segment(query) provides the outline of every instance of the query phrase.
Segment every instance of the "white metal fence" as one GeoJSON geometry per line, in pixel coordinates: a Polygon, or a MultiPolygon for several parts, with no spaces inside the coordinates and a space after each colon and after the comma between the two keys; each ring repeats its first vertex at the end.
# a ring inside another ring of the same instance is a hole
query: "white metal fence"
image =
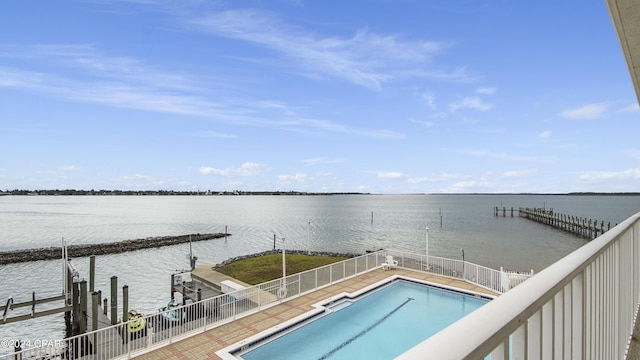
{"type": "Polygon", "coordinates": [[[446,359],[626,359],[640,298],[640,212],[589,243],[565,257],[514,289],[506,293],[415,347],[399,358],[404,360],[429,358],[446,359]]]}
{"type": "Polygon", "coordinates": [[[468,281],[501,293],[509,288],[509,278],[502,272],[464,261],[383,250],[289,276],[237,291],[183,306],[168,311],[145,316],[146,326],[144,331],[130,334],[128,328],[136,325],[131,321],[66,339],[54,347],[43,346],[24,350],[0,357],[0,359],[96,359],[128,358],[135,354],[163,346],[194,335],[270,306],[380,267],[385,261],[387,255],[392,255],[398,262],[398,266],[418,271],[427,271],[468,281]]]}
{"type": "Polygon", "coordinates": [[[533,275],[533,271],[525,273],[508,272],[501,269],[499,271],[479,265],[461,260],[438,257],[413,254],[389,250],[384,253],[394,256],[398,262],[398,266],[419,271],[429,272],[449,277],[458,278],[478,285],[490,290],[502,293],[519,284],[533,275]]]}

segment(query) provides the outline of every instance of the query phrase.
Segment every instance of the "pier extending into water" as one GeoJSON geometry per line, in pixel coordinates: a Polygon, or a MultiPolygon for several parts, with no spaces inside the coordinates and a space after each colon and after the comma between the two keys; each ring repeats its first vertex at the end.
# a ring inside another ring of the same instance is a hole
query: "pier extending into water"
{"type": "Polygon", "coordinates": [[[518,209],[502,207],[494,207],[494,216],[510,217],[514,217],[514,213],[521,217],[563,230],[588,239],[594,239],[612,228],[609,221],[605,227],[604,221],[601,221],[563,214],[554,212],[553,209],[537,208],[525,208],[519,207],[518,209]]]}

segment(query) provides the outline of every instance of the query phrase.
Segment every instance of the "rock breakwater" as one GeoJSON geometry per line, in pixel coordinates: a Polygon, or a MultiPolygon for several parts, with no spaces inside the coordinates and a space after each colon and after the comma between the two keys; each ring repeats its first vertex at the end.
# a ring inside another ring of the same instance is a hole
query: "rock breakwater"
{"type": "MultiPolygon", "coordinates": [[[[69,257],[84,257],[94,255],[114,254],[144,249],[160,247],[185,243],[192,241],[200,241],[221,238],[231,235],[223,233],[212,233],[210,234],[196,234],[172,236],[149,237],[142,239],[125,240],[120,242],[95,244],[85,244],[71,245],[67,247],[69,257]]],[[[62,251],[61,247],[44,248],[19,250],[4,252],[0,252],[0,265],[33,261],[44,260],[60,259],[62,255],[62,251]]]]}

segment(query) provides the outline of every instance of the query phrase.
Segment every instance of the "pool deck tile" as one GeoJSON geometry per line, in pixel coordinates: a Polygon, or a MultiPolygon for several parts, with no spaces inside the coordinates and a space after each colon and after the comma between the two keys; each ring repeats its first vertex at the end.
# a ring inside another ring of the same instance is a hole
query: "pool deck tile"
{"type": "Polygon", "coordinates": [[[388,271],[377,269],[331,285],[327,287],[281,303],[185,339],[140,355],[136,359],[154,360],[185,359],[220,359],[215,352],[234,344],[246,338],[271,328],[283,322],[301,315],[313,309],[312,305],[344,292],[349,293],[355,292],[394,275],[398,275],[443,285],[493,296],[498,296],[499,294],[478,286],[460,280],[399,268],[388,271]]]}

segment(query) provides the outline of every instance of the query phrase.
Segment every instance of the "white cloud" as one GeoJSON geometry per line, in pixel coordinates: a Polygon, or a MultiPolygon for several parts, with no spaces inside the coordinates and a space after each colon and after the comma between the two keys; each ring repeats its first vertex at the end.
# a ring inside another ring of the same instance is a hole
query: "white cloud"
{"type": "Polygon", "coordinates": [[[473,191],[471,192],[480,191],[476,189],[482,188],[487,184],[473,180],[467,180],[465,181],[460,181],[453,184],[447,189],[447,192],[459,193],[468,192],[473,191]]]}
{"type": "Polygon", "coordinates": [[[200,167],[199,172],[204,175],[221,176],[225,177],[242,176],[242,177],[257,176],[263,174],[267,169],[267,165],[249,162],[247,162],[242,164],[239,168],[234,168],[218,169],[211,167],[206,167],[204,166],[200,167]]]}
{"type": "Polygon", "coordinates": [[[467,179],[469,176],[465,175],[455,174],[445,173],[441,174],[428,177],[416,178],[412,178],[408,179],[408,182],[413,184],[426,183],[435,183],[440,182],[455,181],[467,179]]]}
{"type": "Polygon", "coordinates": [[[518,161],[522,161],[538,163],[549,163],[553,160],[549,158],[539,157],[525,156],[513,155],[501,152],[493,152],[485,150],[458,150],[457,152],[465,155],[483,157],[494,158],[503,160],[518,161]]]}
{"type": "Polygon", "coordinates": [[[608,109],[609,105],[605,103],[597,103],[585,105],[581,107],[572,109],[568,109],[559,114],[560,116],[568,118],[581,119],[592,119],[602,117],[608,109]]]}
{"type": "MultiPolygon", "coordinates": [[[[0,87],[19,88],[47,94],[54,97],[123,108],[174,114],[212,118],[217,121],[239,125],[276,127],[288,130],[314,132],[322,131],[382,139],[405,139],[405,135],[391,130],[381,129],[358,128],[327,120],[296,117],[284,102],[257,100],[229,101],[226,96],[211,96],[222,90],[210,84],[218,82],[199,82],[196,76],[180,75],[164,71],[154,70],[152,65],[132,58],[109,57],[88,46],[66,46],[28,47],[12,48],[14,52],[3,56],[21,59],[27,58],[63,68],[71,68],[84,75],[73,79],[52,74],[19,70],[10,68],[0,68],[0,87]],[[264,108],[274,111],[270,116],[257,116],[264,108]]],[[[211,132],[208,137],[234,137],[230,135],[211,132]]]]}
{"type": "Polygon", "coordinates": [[[479,94],[488,95],[492,95],[496,90],[496,88],[485,87],[483,88],[479,88],[475,90],[475,93],[479,94]]]}
{"type": "Polygon", "coordinates": [[[487,111],[493,108],[493,104],[488,104],[478,97],[467,97],[462,100],[457,102],[452,103],[449,105],[449,109],[452,113],[458,110],[458,109],[467,108],[479,111],[487,111]]]}
{"type": "Polygon", "coordinates": [[[151,176],[140,174],[136,174],[132,175],[128,175],[119,177],[113,180],[119,185],[126,188],[147,189],[164,189],[167,185],[167,181],[160,179],[155,179],[151,176]]]}
{"type": "Polygon", "coordinates": [[[255,10],[228,10],[193,19],[188,23],[214,35],[250,42],[276,51],[289,59],[288,64],[297,64],[302,67],[301,72],[313,72],[342,79],[358,85],[380,90],[382,84],[400,76],[408,76],[425,75],[425,73],[418,73],[413,69],[420,68],[434,56],[449,45],[441,42],[419,41],[408,41],[394,35],[386,35],[374,33],[367,30],[359,30],[351,37],[324,37],[305,31],[300,27],[282,22],[279,18],[268,12],[255,10]]]}
{"type": "Polygon", "coordinates": [[[309,179],[309,175],[302,173],[297,173],[294,175],[279,175],[278,178],[281,181],[298,181],[296,182],[303,181],[309,179]]]}
{"type": "Polygon", "coordinates": [[[343,163],[346,161],[344,159],[336,158],[321,158],[323,157],[319,158],[307,159],[302,161],[305,166],[315,166],[319,164],[338,164],[343,163]]]}
{"type": "Polygon", "coordinates": [[[530,170],[509,171],[503,172],[502,176],[509,178],[522,178],[538,176],[539,175],[539,171],[534,169],[528,169],[530,170]]]}
{"type": "Polygon", "coordinates": [[[329,131],[335,133],[343,133],[372,138],[389,139],[405,139],[406,135],[391,130],[358,128],[339,123],[329,121],[325,120],[296,118],[298,119],[287,121],[287,126],[303,126],[315,129],[329,131]]]}
{"type": "Polygon", "coordinates": [[[580,175],[580,180],[591,182],[599,182],[615,180],[640,180],[640,168],[631,168],[626,170],[620,171],[613,171],[607,172],[603,171],[597,172],[587,172],[580,175]]]}
{"type": "Polygon", "coordinates": [[[627,106],[626,106],[619,110],[621,112],[639,112],[640,110],[640,106],[638,103],[634,103],[627,106]]]}
{"type": "Polygon", "coordinates": [[[547,139],[551,137],[552,135],[552,133],[549,129],[538,134],[538,137],[542,139],[547,139]]]}
{"type": "Polygon", "coordinates": [[[640,160],[640,150],[629,150],[625,152],[626,155],[635,160],[640,160]]]}
{"type": "Polygon", "coordinates": [[[400,179],[405,177],[405,175],[401,172],[378,172],[377,177],[381,179],[400,179]]]}
{"type": "Polygon", "coordinates": [[[208,138],[235,138],[239,137],[236,135],[225,133],[224,133],[213,131],[201,131],[196,133],[186,134],[186,135],[190,136],[208,138]]]}
{"type": "Polygon", "coordinates": [[[435,96],[433,93],[429,92],[426,92],[421,95],[421,96],[424,101],[428,107],[435,111],[436,108],[435,100],[435,96]]]}
{"type": "Polygon", "coordinates": [[[419,124],[428,127],[432,127],[436,125],[436,123],[431,121],[415,120],[417,119],[410,118],[409,121],[413,123],[419,124]]]}
{"type": "Polygon", "coordinates": [[[58,167],[60,170],[67,171],[77,171],[81,169],[79,166],[75,165],[63,165],[58,167]]]}

